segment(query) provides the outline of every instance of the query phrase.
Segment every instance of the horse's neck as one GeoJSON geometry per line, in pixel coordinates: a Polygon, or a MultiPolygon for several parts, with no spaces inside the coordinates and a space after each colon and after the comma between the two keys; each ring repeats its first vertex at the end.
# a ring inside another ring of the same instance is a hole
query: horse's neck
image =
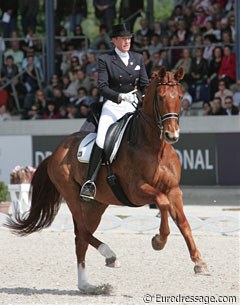
{"type": "Polygon", "coordinates": [[[158,126],[157,125],[156,121],[152,116],[145,112],[143,108],[141,108],[136,116],[133,120],[133,122],[131,130],[131,139],[135,139],[134,142],[139,144],[140,147],[147,146],[147,147],[151,147],[156,150],[160,149],[164,143],[162,142],[165,142],[160,139],[160,130],[158,126]]]}
{"type": "Polygon", "coordinates": [[[134,159],[134,164],[138,164],[139,169],[141,173],[139,176],[134,178],[136,183],[142,182],[142,179],[146,179],[145,175],[147,172],[147,180],[151,181],[152,177],[156,176],[159,169],[160,162],[164,157],[165,145],[166,145],[165,141],[161,140],[158,134],[145,119],[143,113],[139,110],[140,113],[133,119],[132,126],[128,129],[129,133],[126,139],[128,149],[124,150],[124,154],[127,154],[129,162],[128,164],[131,169],[132,167],[132,161],[129,161],[134,159]],[[130,157],[129,150],[131,154],[131,158],[130,160],[129,155],[130,157]]]}
{"type": "Polygon", "coordinates": [[[143,101],[142,112],[150,118],[148,119],[154,120],[154,107],[153,107],[155,95],[155,85],[153,81],[149,85],[149,86],[146,91],[143,101]]]}
{"type": "Polygon", "coordinates": [[[160,130],[158,126],[157,121],[156,115],[154,111],[155,85],[156,84],[150,84],[151,87],[149,87],[144,98],[143,105],[141,109],[140,108],[139,122],[140,128],[143,130],[141,134],[143,134],[147,142],[148,141],[149,141],[157,146],[161,145],[160,134],[160,130]]]}

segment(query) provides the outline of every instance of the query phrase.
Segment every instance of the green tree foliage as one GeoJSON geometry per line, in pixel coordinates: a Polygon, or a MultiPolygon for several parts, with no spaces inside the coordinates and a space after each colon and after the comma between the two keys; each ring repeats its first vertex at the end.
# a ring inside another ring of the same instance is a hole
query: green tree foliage
{"type": "Polygon", "coordinates": [[[2,201],[6,201],[8,197],[8,189],[6,185],[3,181],[0,181],[0,202],[2,201]]]}
{"type": "MultiPolygon", "coordinates": [[[[87,1],[88,7],[88,15],[86,19],[82,23],[83,30],[86,35],[92,40],[94,38],[98,35],[99,25],[99,21],[95,17],[94,9],[92,1],[87,1]]],[[[154,9],[153,7],[154,14],[153,19],[163,21],[171,15],[173,8],[174,0],[153,0],[154,9]]],[[[39,0],[39,9],[38,20],[37,35],[41,36],[45,36],[45,13],[44,0],[39,0]]],[[[145,13],[147,9],[147,1],[149,0],[144,0],[144,8],[143,17],[146,17],[145,13]]],[[[139,17],[136,22],[134,28],[136,31],[139,27],[139,21],[141,17],[139,17]]],[[[120,5],[121,0],[117,0],[117,4],[116,5],[118,13],[120,5]]],[[[118,18],[116,18],[116,22],[118,22],[118,18]]],[[[64,19],[63,22],[64,24],[64,19]]],[[[20,26],[20,21],[19,24],[20,26]]]]}
{"type": "Polygon", "coordinates": [[[157,20],[163,21],[171,15],[174,5],[174,1],[172,0],[153,0],[154,4],[154,19],[157,20]]]}

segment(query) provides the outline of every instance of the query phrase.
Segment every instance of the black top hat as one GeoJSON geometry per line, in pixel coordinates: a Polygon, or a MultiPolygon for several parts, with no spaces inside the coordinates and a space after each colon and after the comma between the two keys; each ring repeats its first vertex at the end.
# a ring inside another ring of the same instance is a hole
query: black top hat
{"type": "Polygon", "coordinates": [[[131,36],[134,34],[131,31],[130,24],[126,23],[121,23],[123,24],[114,25],[110,34],[110,36],[111,38],[123,36],[131,36]]]}

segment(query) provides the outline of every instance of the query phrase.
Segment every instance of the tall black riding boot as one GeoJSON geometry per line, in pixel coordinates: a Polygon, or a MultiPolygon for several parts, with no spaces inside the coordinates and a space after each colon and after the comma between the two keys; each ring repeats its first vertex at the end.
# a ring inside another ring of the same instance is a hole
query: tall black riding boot
{"type": "Polygon", "coordinates": [[[83,185],[81,189],[80,195],[84,200],[89,201],[90,199],[94,199],[96,194],[96,187],[95,183],[102,161],[103,149],[102,149],[95,143],[93,147],[89,162],[88,169],[87,180],[83,185]]]}

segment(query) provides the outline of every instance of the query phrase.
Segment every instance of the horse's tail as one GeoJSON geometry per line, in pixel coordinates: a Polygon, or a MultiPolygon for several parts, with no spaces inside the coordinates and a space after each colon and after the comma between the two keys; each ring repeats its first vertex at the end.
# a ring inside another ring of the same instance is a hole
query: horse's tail
{"type": "Polygon", "coordinates": [[[48,163],[50,157],[48,157],[40,164],[33,176],[30,187],[31,206],[30,210],[22,215],[19,214],[15,215],[14,219],[9,219],[7,222],[6,227],[10,228],[13,232],[19,235],[24,236],[28,235],[35,232],[40,231],[44,228],[49,227],[52,223],[59,209],[61,201],[61,196],[60,194],[50,179],[47,170],[48,163]]]}

